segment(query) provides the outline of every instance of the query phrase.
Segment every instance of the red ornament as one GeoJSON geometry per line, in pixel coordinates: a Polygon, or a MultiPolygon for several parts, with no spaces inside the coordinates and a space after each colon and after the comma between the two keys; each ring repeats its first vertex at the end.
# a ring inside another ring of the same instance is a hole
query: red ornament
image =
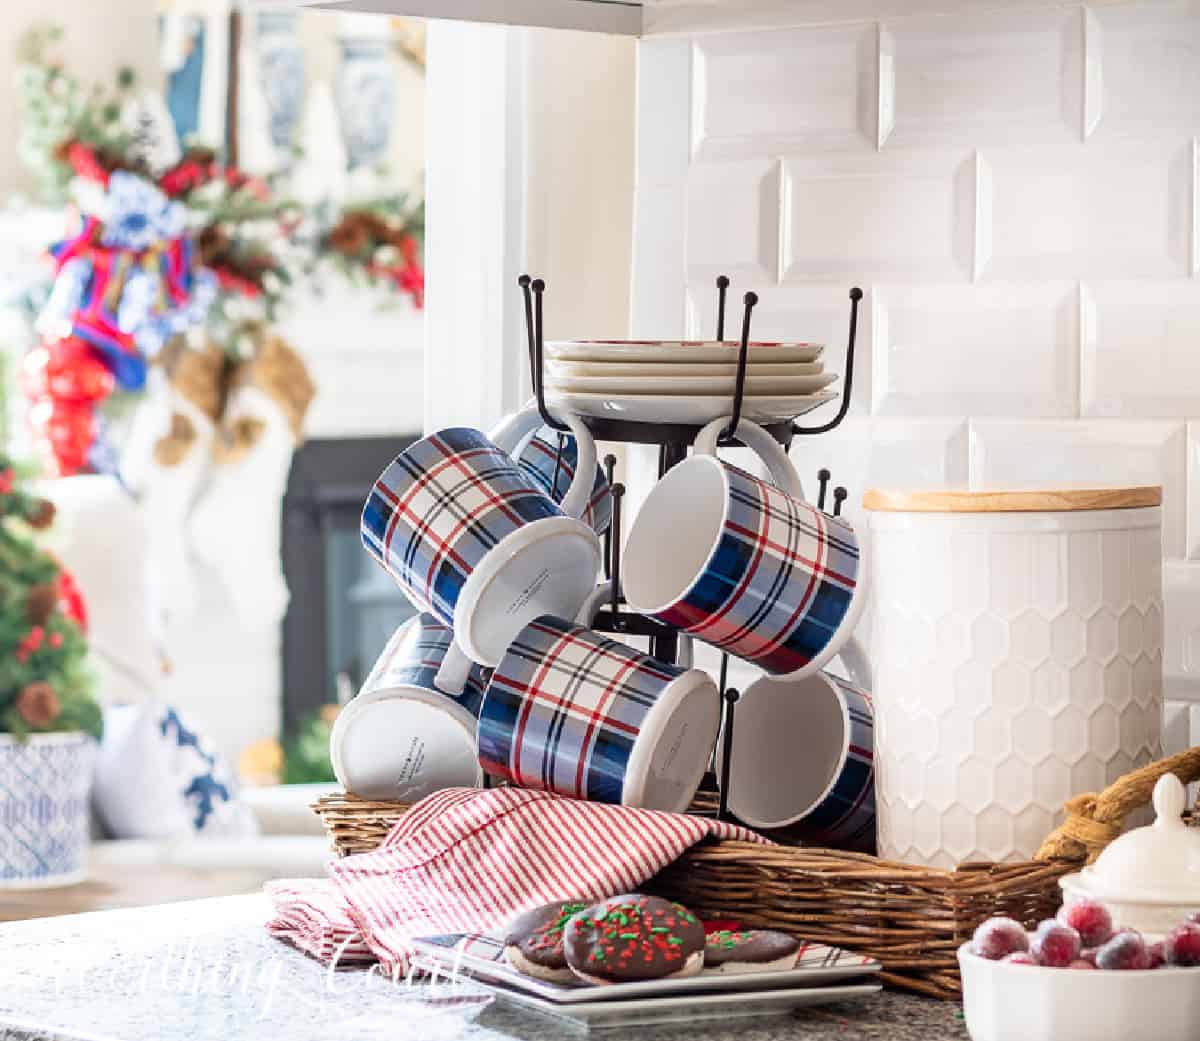
{"type": "Polygon", "coordinates": [[[54,466],[59,476],[69,476],[86,471],[89,452],[97,433],[97,423],[91,404],[50,398],[44,398],[34,402],[29,411],[29,421],[41,455],[54,466]]]}
{"type": "Polygon", "coordinates": [[[65,616],[77,624],[81,631],[86,633],[88,626],[88,614],[85,600],[79,587],[71,572],[60,565],[60,569],[57,580],[60,609],[65,616]]]}
{"type": "Polygon", "coordinates": [[[0,471],[0,494],[10,494],[13,490],[15,478],[14,472],[10,467],[0,471]]]}

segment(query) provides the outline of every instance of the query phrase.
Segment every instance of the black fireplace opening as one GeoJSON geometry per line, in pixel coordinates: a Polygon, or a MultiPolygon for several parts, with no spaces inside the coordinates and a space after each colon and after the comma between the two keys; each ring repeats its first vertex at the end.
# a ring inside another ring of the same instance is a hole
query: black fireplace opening
{"type": "Polygon", "coordinates": [[[393,458],[418,437],[414,436],[310,439],[296,453],[291,468],[282,511],[282,566],[291,595],[282,633],[283,733],[285,740],[294,736],[302,724],[329,703],[343,703],[355,694],[391,635],[415,611],[396,584],[361,546],[360,513],[371,485],[393,458]]]}

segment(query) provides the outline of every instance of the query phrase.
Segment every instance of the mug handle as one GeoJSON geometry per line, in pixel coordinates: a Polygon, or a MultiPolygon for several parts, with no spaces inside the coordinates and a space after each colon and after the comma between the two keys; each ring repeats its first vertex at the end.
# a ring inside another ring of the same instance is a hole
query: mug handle
{"type": "Polygon", "coordinates": [[[872,672],[869,660],[861,644],[856,636],[851,635],[836,656],[840,658],[847,671],[851,683],[863,690],[868,692],[872,692],[872,672]]]}
{"type": "Polygon", "coordinates": [[[463,652],[457,640],[453,638],[434,678],[434,686],[443,693],[453,696],[459,696],[464,690],[471,670],[475,663],[463,652]]]}
{"type": "MultiPolygon", "coordinates": [[[[573,480],[560,505],[564,514],[577,519],[582,517],[591,496],[597,462],[595,442],[586,426],[574,414],[557,411],[550,413],[568,426],[577,446],[577,459],[573,480]]],[[[488,435],[489,439],[506,453],[513,454],[525,438],[534,433],[544,423],[536,406],[528,405],[501,421],[488,435]]]]}
{"type": "MultiPolygon", "coordinates": [[[[575,621],[577,625],[591,627],[599,610],[611,600],[612,582],[608,581],[599,584],[593,591],[578,612],[575,621]]],[[[693,640],[688,634],[681,632],[677,634],[679,639],[679,660],[675,663],[677,667],[687,670],[693,669],[693,640]]]]}
{"type": "MultiPolygon", "coordinates": [[[[786,452],[765,429],[742,417],[738,423],[737,438],[766,464],[777,488],[791,497],[806,501],[800,477],[786,452]]],[[[695,439],[694,446],[696,454],[717,457],[717,445],[721,434],[732,420],[732,416],[715,419],[699,431],[695,439]]]]}

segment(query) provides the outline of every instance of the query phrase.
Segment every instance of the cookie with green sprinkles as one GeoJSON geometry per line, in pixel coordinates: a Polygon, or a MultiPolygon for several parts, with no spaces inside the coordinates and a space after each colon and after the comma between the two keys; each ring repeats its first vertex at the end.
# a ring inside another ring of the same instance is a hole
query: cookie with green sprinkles
{"type": "Polygon", "coordinates": [[[748,930],[720,930],[707,934],[704,955],[705,973],[734,974],[793,969],[802,944],[794,937],[778,931],[752,929],[748,930]]]}
{"type": "Polygon", "coordinates": [[[504,955],[509,964],[523,974],[552,982],[568,983],[575,982],[575,976],[567,966],[564,951],[564,933],[567,922],[586,907],[583,901],[560,901],[531,909],[517,916],[508,926],[505,935],[504,955]]]}
{"type": "Polygon", "coordinates": [[[682,905],[649,895],[627,894],[613,897],[590,906],[571,918],[564,931],[564,950],[567,964],[576,975],[592,983],[603,984],[695,975],[703,966],[705,931],[698,918],[682,905]]]}

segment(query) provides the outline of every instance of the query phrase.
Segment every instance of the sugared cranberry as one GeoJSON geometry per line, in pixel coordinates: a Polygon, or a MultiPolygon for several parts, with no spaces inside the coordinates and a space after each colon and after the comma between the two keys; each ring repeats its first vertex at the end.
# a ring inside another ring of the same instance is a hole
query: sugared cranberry
{"type": "Polygon", "coordinates": [[[1054,919],[1047,919],[1040,923],[1030,946],[1030,951],[1042,966],[1064,968],[1079,957],[1081,948],[1080,935],[1072,928],[1062,924],[1054,919]]]}
{"type": "Polygon", "coordinates": [[[972,952],[981,957],[991,960],[1000,960],[1015,952],[1026,952],[1029,948],[1029,939],[1021,924],[1010,918],[998,916],[984,921],[975,931],[970,948],[972,952]]]}
{"type": "Polygon", "coordinates": [[[1036,966],[1040,964],[1029,952],[1023,951],[1018,951],[1007,955],[1001,960],[1005,963],[1032,966],[1036,966]]]}
{"type": "Polygon", "coordinates": [[[1163,944],[1163,953],[1167,963],[1177,966],[1191,967],[1200,965],[1200,925],[1189,921],[1178,926],[1168,934],[1163,944]]]}
{"type": "Polygon", "coordinates": [[[1105,970],[1134,970],[1149,968],[1149,958],[1144,940],[1140,934],[1132,930],[1122,930],[1117,933],[1097,951],[1096,960],[1097,968],[1105,970]]]}
{"type": "Polygon", "coordinates": [[[1085,899],[1060,909],[1057,917],[1060,922],[1076,931],[1084,947],[1097,947],[1111,938],[1113,931],[1112,918],[1107,908],[1097,901],[1085,899]]]}
{"type": "Polygon", "coordinates": [[[1078,959],[1086,962],[1094,968],[1096,965],[1097,948],[1089,948],[1081,951],[1078,959]]]}
{"type": "Polygon", "coordinates": [[[1076,970],[1084,970],[1093,971],[1097,968],[1093,963],[1080,957],[1072,962],[1066,968],[1076,970]]]}
{"type": "Polygon", "coordinates": [[[1161,967],[1166,963],[1165,946],[1163,941],[1158,941],[1147,946],[1147,968],[1152,969],[1156,969],[1161,967]]]}

